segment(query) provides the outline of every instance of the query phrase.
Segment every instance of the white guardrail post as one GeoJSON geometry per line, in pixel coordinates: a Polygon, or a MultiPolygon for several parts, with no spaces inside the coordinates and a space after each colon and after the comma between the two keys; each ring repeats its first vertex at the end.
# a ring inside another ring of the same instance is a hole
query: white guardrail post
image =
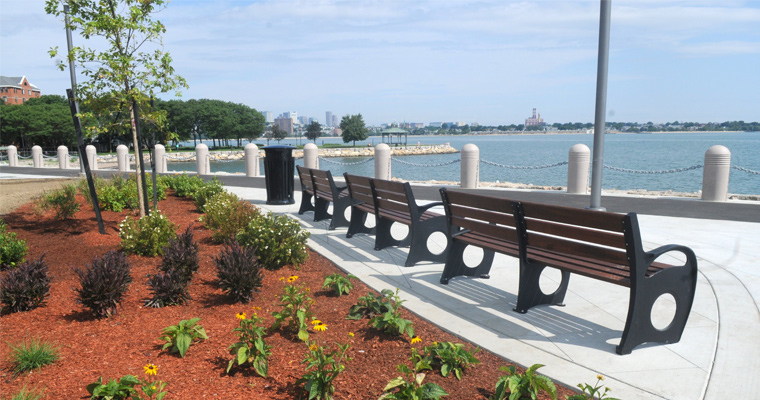
{"type": "Polygon", "coordinates": [[[42,149],[40,146],[36,145],[32,147],[31,152],[33,164],[34,169],[35,168],[42,168],[43,166],[43,162],[42,149]]]}
{"type": "Polygon", "coordinates": [[[570,148],[568,160],[567,185],[567,194],[587,194],[588,192],[589,171],[590,161],[590,148],[584,144],[575,144],[570,148]]]}
{"type": "Polygon", "coordinates": [[[65,145],[61,145],[57,147],[57,155],[60,169],[68,169],[69,167],[69,158],[68,149],[65,145]]]}
{"type": "Polygon", "coordinates": [[[479,148],[474,144],[467,144],[462,147],[461,154],[461,180],[460,184],[461,188],[473,189],[479,187],[479,165],[480,161],[479,154],[479,148]]]}
{"type": "Polygon", "coordinates": [[[245,145],[244,150],[245,161],[246,175],[248,177],[255,177],[260,175],[259,156],[259,150],[257,144],[250,143],[245,145]]]}
{"type": "Polygon", "coordinates": [[[319,169],[318,151],[318,147],[313,143],[308,143],[303,147],[304,167],[306,168],[319,169]]]}
{"type": "Polygon", "coordinates": [[[702,189],[702,195],[701,199],[707,201],[723,202],[727,200],[731,159],[731,153],[729,149],[721,145],[716,145],[709,148],[705,153],[702,189]]]}
{"type": "Polygon", "coordinates": [[[391,150],[389,146],[384,143],[379,143],[375,148],[375,178],[379,179],[390,180],[391,178],[391,150]]]}
{"type": "Polygon", "coordinates": [[[206,175],[210,174],[210,165],[208,145],[201,143],[196,146],[196,169],[198,175],[206,175]]]}
{"type": "Polygon", "coordinates": [[[166,169],[165,148],[162,144],[155,144],[154,147],[153,157],[155,166],[155,173],[165,173],[167,168],[166,169]]]}
{"type": "Polygon", "coordinates": [[[92,170],[98,170],[97,158],[96,149],[93,145],[87,145],[85,149],[87,159],[89,163],[91,171],[92,170]]]}
{"type": "Polygon", "coordinates": [[[119,172],[126,172],[130,170],[129,165],[129,160],[128,149],[126,145],[118,145],[116,149],[117,157],[117,167],[119,172]]]}
{"type": "Polygon", "coordinates": [[[9,145],[7,148],[8,162],[10,167],[17,167],[18,165],[18,154],[17,147],[13,145],[9,145]]]}

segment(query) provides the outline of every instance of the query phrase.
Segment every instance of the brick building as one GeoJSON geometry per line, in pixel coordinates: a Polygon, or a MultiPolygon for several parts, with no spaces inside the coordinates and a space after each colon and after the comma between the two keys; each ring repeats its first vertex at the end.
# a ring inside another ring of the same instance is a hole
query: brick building
{"type": "Polygon", "coordinates": [[[22,104],[31,98],[37,98],[41,96],[40,90],[34,85],[29,82],[25,76],[19,77],[12,77],[0,76],[0,97],[4,100],[6,104],[22,104]]]}

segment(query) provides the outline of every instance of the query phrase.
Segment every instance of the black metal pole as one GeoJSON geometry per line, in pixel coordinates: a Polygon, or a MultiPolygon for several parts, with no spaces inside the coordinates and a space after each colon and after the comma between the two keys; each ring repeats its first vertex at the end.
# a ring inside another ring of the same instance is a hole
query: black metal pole
{"type": "MultiPolygon", "coordinates": [[[[154,212],[157,208],[157,171],[156,167],[157,161],[155,158],[156,153],[155,152],[156,139],[155,134],[156,128],[154,125],[151,130],[152,135],[152,139],[151,150],[152,148],[151,157],[152,174],[153,194],[153,202],[154,212]]],[[[150,104],[152,113],[154,110],[154,100],[151,96],[150,104]]]]}
{"type": "Polygon", "coordinates": [[[150,214],[150,209],[147,192],[147,186],[145,170],[145,165],[141,149],[142,145],[139,112],[138,106],[136,101],[132,98],[132,103],[134,114],[134,120],[136,133],[137,137],[138,147],[135,151],[135,154],[138,159],[142,176],[142,189],[144,206],[146,211],[146,215],[150,214]]]}
{"type": "Polygon", "coordinates": [[[600,0],[600,20],[598,53],[597,76],[594,133],[594,140],[592,160],[592,178],[590,202],[589,209],[603,211],[606,209],[601,206],[601,197],[603,166],[604,142],[604,137],[606,125],[606,107],[609,53],[610,24],[611,14],[611,0],[600,0]]]}
{"type": "MultiPolygon", "coordinates": [[[[100,234],[106,234],[99,206],[99,203],[92,174],[86,154],[81,128],[81,122],[78,116],[79,112],[78,106],[75,95],[76,81],[76,77],[74,60],[70,58],[69,64],[70,70],[70,75],[72,88],[67,90],[67,96],[69,103],[77,138],[80,163],[80,171],[83,169],[87,180],[92,204],[96,217],[100,234]]],[[[68,50],[70,54],[73,47],[73,43],[69,23],[69,8],[66,4],[64,8],[68,50]]]]}

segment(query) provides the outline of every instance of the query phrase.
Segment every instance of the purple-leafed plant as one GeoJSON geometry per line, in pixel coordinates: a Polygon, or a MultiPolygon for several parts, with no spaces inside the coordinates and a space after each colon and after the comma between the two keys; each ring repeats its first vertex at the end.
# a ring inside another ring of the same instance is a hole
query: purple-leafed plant
{"type": "Polygon", "coordinates": [[[258,290],[262,285],[262,277],[259,263],[255,254],[255,249],[245,246],[241,247],[237,242],[233,241],[224,246],[218,257],[214,258],[219,284],[223,290],[237,302],[247,303],[253,299],[253,292],[258,290]]]}
{"type": "Polygon", "coordinates": [[[81,289],[74,289],[78,294],[77,302],[90,309],[97,318],[109,317],[115,313],[122,297],[126,292],[132,280],[130,273],[130,265],[124,253],[120,251],[110,251],[100,257],[95,257],[92,263],[85,270],[75,269],[80,281],[81,289]]]}
{"type": "Polygon", "coordinates": [[[186,287],[188,283],[176,270],[170,269],[169,271],[151,276],[147,282],[153,297],[145,302],[146,306],[158,308],[166,306],[187,304],[191,298],[186,287]]]}
{"type": "Polygon", "coordinates": [[[0,280],[0,301],[3,305],[3,310],[10,313],[31,310],[44,304],[44,299],[48,295],[50,288],[50,279],[48,275],[48,266],[44,261],[44,255],[37,260],[29,261],[22,264],[17,268],[11,271],[0,280]]]}
{"type": "Polygon", "coordinates": [[[159,269],[164,272],[174,271],[176,277],[189,283],[193,275],[199,268],[199,245],[194,241],[192,227],[190,225],[184,232],[175,238],[169,239],[169,243],[163,250],[164,255],[159,269]]]}

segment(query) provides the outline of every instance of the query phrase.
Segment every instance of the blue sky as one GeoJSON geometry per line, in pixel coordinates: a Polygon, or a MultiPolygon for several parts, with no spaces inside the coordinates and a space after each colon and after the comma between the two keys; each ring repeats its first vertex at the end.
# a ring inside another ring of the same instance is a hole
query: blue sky
{"type": "MultiPolygon", "coordinates": [[[[217,1],[174,0],[157,16],[167,27],[163,45],[173,56],[175,69],[190,85],[181,98],[212,98],[242,103],[278,114],[289,110],[324,121],[325,110],[340,115],[362,113],[367,123],[459,121],[492,125],[524,122],[535,106],[547,122],[593,122],[598,36],[599,0],[513,1],[503,0],[337,1],[327,0],[217,1]]],[[[638,122],[760,120],[760,1],[613,0],[607,111],[607,121],[638,122]]],[[[64,94],[69,84],[69,73],[59,71],[46,52],[52,46],[66,47],[63,22],[45,14],[43,0],[0,0],[0,74],[8,76],[25,75],[46,94],[64,94]]],[[[75,46],[84,40],[74,36],[75,46]]]]}

